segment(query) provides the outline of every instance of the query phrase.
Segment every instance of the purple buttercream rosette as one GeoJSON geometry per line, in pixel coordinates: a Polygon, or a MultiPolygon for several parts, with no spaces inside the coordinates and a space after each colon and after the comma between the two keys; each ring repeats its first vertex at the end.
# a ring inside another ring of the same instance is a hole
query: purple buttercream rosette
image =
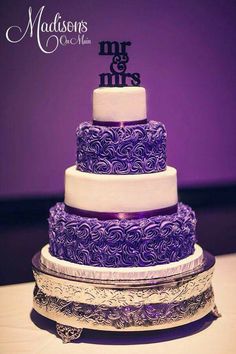
{"type": "Polygon", "coordinates": [[[64,203],[57,203],[54,207],[50,209],[49,226],[49,235],[50,253],[57,258],[79,264],[103,267],[142,267],[158,265],[178,261],[191,255],[194,251],[194,245],[196,242],[196,221],[195,214],[189,206],[179,203],[177,213],[163,216],[155,216],[148,218],[128,220],[99,220],[95,218],[89,218],[71,214],[65,212],[65,207],[64,203]]]}
{"type": "Polygon", "coordinates": [[[83,172],[102,174],[138,174],[158,172],[162,171],[166,169],[166,138],[167,134],[164,125],[159,122],[151,121],[146,124],[140,124],[121,127],[110,127],[94,125],[86,122],[81,124],[77,129],[77,169],[83,172]]]}

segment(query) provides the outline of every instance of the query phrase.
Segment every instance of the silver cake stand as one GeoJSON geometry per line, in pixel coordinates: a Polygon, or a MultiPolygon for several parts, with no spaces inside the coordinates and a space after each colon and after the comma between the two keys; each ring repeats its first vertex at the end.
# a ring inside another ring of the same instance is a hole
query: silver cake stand
{"type": "Polygon", "coordinates": [[[65,344],[80,337],[83,328],[113,331],[136,331],[166,329],[183,325],[198,320],[210,312],[216,317],[220,316],[214,301],[214,295],[211,283],[215,261],[215,257],[204,251],[204,260],[201,266],[191,271],[172,276],[152,279],[128,280],[115,281],[84,278],[77,278],[49,270],[40,261],[40,251],[32,258],[33,272],[35,280],[33,307],[40,314],[56,322],[57,332],[65,344]]]}

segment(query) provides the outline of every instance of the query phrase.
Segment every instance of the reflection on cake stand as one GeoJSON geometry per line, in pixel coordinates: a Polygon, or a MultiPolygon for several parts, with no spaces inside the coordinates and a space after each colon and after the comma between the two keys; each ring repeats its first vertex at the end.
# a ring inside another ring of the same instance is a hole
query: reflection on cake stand
{"type": "Polygon", "coordinates": [[[213,289],[211,284],[215,260],[211,254],[204,252],[202,264],[190,271],[172,276],[148,279],[130,280],[105,280],[90,278],[80,278],[59,273],[48,269],[40,261],[40,251],[32,258],[33,271],[36,283],[34,290],[34,298],[33,307],[40,314],[56,322],[57,332],[65,344],[80,337],[83,328],[113,331],[139,331],[165,329],[180,326],[197,320],[211,312],[216,317],[220,316],[214,301],[213,289]]]}

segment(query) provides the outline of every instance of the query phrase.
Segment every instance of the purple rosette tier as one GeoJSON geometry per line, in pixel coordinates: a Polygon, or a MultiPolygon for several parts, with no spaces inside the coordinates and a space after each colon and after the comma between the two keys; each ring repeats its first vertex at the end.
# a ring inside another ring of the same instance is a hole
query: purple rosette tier
{"type": "Polygon", "coordinates": [[[81,124],[77,129],[77,169],[83,172],[102,174],[139,174],[159,172],[166,169],[166,129],[161,122],[150,121],[146,124],[141,124],[119,127],[110,127],[94,125],[86,122],[81,124]]]}
{"type": "Polygon", "coordinates": [[[50,246],[49,250],[51,255],[60,259],[83,265],[103,267],[144,267],[170,263],[178,261],[187,257],[194,252],[194,245],[196,242],[196,221],[195,214],[189,206],[179,203],[177,212],[171,215],[159,216],[155,216],[147,218],[128,220],[99,220],[95,218],[89,218],[67,213],[65,207],[65,203],[58,203],[50,209],[49,226],[49,242],[50,246]]]}

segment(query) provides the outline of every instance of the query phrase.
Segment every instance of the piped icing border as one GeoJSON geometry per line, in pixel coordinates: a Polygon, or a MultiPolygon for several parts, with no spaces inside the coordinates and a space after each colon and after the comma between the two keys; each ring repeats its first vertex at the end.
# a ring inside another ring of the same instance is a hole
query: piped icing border
{"type": "Polygon", "coordinates": [[[49,236],[50,252],[52,256],[75,263],[80,264],[102,267],[144,267],[175,262],[187,257],[194,252],[194,245],[196,242],[196,221],[195,214],[189,206],[179,203],[177,213],[169,215],[131,220],[101,220],[73,215],[66,212],[64,203],[57,203],[54,207],[50,209],[49,226],[49,236]]]}
{"type": "Polygon", "coordinates": [[[203,250],[199,245],[195,244],[194,250],[193,254],[179,261],[170,263],[147,267],[125,267],[121,268],[103,267],[90,266],[77,264],[59,259],[51,255],[49,251],[49,245],[44,246],[41,251],[41,262],[46,268],[61,274],[69,275],[77,278],[103,280],[134,280],[153,279],[173,276],[173,275],[186,273],[201,266],[203,262],[203,250]]]}
{"type": "Polygon", "coordinates": [[[81,124],[77,129],[77,169],[83,172],[102,174],[140,174],[158,172],[165,170],[166,166],[166,137],[167,135],[165,127],[161,122],[150,121],[146,124],[141,124],[118,127],[97,126],[87,122],[81,124]]]}

